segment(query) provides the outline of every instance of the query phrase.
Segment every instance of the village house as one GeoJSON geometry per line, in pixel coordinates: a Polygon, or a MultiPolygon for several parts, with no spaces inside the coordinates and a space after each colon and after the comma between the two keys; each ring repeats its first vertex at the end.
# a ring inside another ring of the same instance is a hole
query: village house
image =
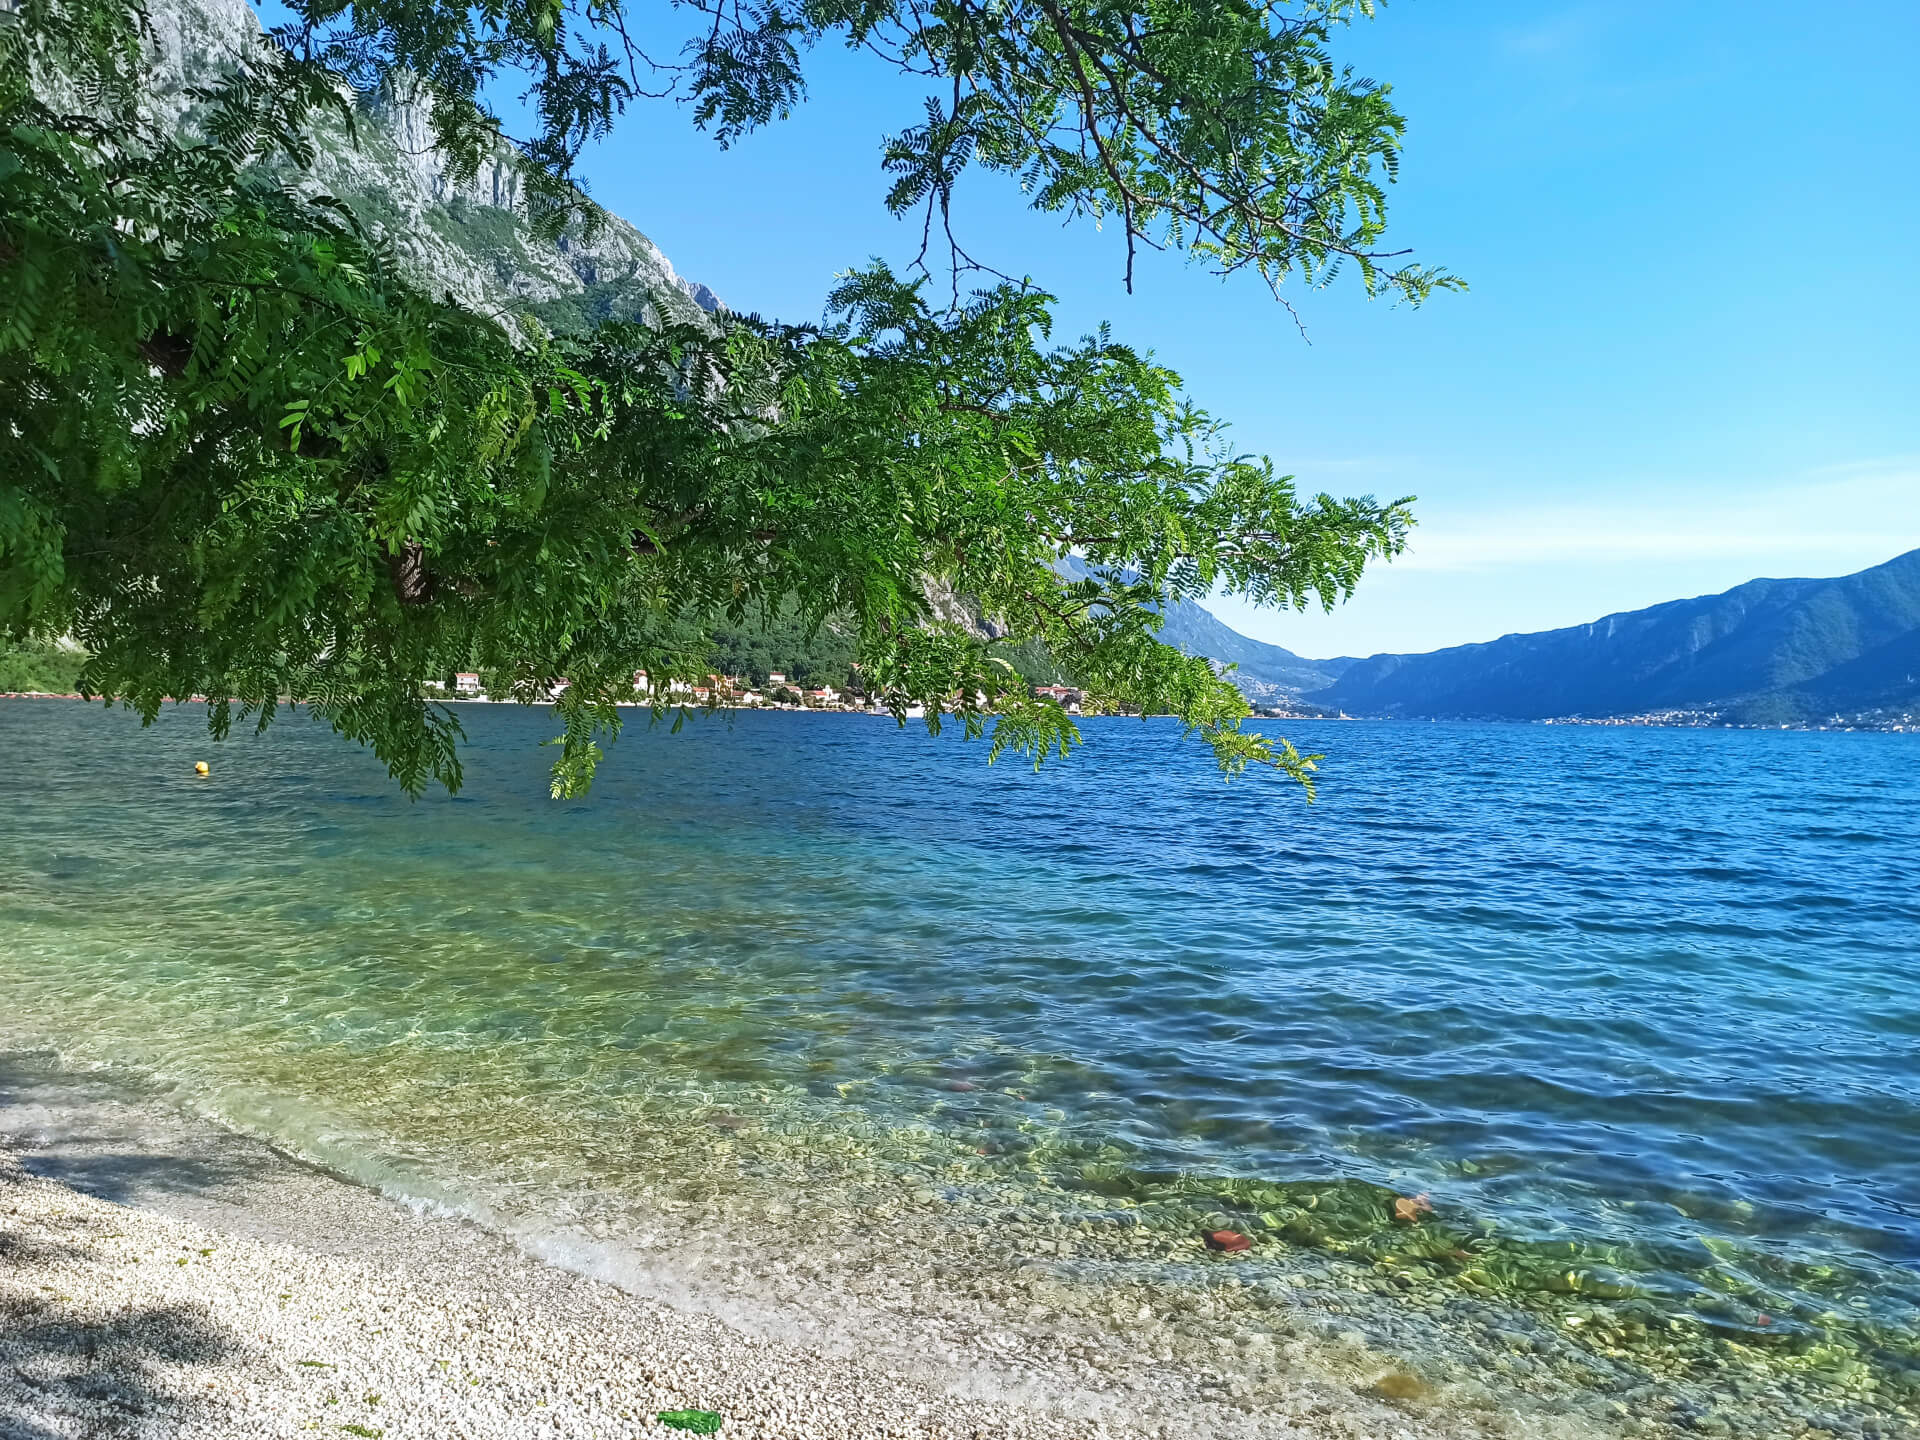
{"type": "MultiPolygon", "coordinates": [[[[647,670],[634,671],[634,689],[641,694],[650,694],[655,688],[647,670]]],[[[694,690],[689,681],[681,679],[669,679],[666,684],[666,692],[669,696],[688,694],[694,690]]],[[[710,681],[715,677],[709,677],[710,681]]]]}
{"type": "Polygon", "coordinates": [[[478,695],[482,689],[479,674],[471,672],[459,672],[454,677],[454,692],[459,695],[471,696],[478,695]]]}

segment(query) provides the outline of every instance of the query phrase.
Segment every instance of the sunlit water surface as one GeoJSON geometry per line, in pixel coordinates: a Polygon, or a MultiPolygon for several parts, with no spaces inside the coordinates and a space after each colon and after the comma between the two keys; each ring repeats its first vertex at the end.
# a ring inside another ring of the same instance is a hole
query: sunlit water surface
{"type": "Polygon", "coordinates": [[[1347,1263],[1372,1287],[1501,1297],[1604,1324],[1737,1338],[1888,1396],[1920,1381],[1913,1341],[1920,1288],[1920,739],[1887,735],[1291,722],[1288,734],[1328,756],[1318,805],[1270,778],[1225,784],[1169,725],[1093,721],[1082,753],[1039,774],[874,718],[769,714],[626,734],[584,803],[546,799],[548,715],[470,705],[467,789],[408,802],[367,756],[301,719],[215,747],[191,710],[144,732],[127,716],[60,702],[0,702],[0,1040],[119,1070],[352,1175],[512,1226],[659,1250],[661,1216],[746,1226],[783,1254],[860,1235],[911,1235],[914,1253],[997,1263],[1082,1254],[1081,1286],[1157,1284],[1208,1272],[1201,1231],[1229,1226],[1256,1240],[1237,1274],[1347,1263]],[[1433,1207],[1404,1222],[1393,1201],[1420,1195],[1433,1207]]]}

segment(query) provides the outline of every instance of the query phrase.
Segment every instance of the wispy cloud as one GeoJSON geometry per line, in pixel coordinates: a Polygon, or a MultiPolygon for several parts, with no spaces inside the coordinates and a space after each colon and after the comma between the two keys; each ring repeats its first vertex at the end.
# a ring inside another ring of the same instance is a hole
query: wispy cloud
{"type": "Polygon", "coordinates": [[[1539,19],[1528,25],[1505,28],[1498,33],[1499,44],[1506,53],[1519,56],[1539,56],[1561,53],[1577,47],[1596,27],[1596,16],[1583,6],[1539,19]]]}
{"type": "Polygon", "coordinates": [[[1903,460],[1828,467],[1801,480],[1730,496],[1666,500],[1624,494],[1617,505],[1554,506],[1475,513],[1444,513],[1425,517],[1396,569],[1464,571],[1559,563],[1721,556],[1750,557],[1756,565],[1777,564],[1813,573],[1831,560],[1853,565],[1862,555],[1886,557],[1920,545],[1920,460],[1903,460]]]}

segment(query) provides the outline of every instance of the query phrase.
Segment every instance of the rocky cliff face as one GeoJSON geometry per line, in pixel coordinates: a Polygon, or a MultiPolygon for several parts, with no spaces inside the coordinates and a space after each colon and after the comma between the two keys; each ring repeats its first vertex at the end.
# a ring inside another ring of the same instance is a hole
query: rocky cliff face
{"type": "MultiPolygon", "coordinates": [[[[576,232],[551,243],[534,237],[524,215],[522,175],[513,153],[505,146],[466,184],[456,183],[431,143],[427,110],[377,97],[360,97],[352,135],[343,124],[330,124],[317,135],[317,161],[303,185],[350,203],[363,222],[384,236],[425,287],[475,309],[491,311],[517,303],[561,329],[612,317],[646,322],[695,320],[724,308],[708,287],[683,279],[652,241],[625,221],[611,215],[591,240],[576,232]]],[[[212,83],[237,55],[261,44],[261,26],[246,0],[149,0],[156,53],[150,92],[158,113],[184,116],[190,108],[189,87],[212,83]]]]}

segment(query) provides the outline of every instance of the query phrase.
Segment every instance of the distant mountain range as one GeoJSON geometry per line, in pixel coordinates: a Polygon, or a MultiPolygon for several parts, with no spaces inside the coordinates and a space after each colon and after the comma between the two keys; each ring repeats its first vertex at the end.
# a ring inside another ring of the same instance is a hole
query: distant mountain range
{"type": "Polygon", "coordinates": [[[1611,616],[1584,625],[1416,655],[1378,655],[1346,668],[1330,686],[1306,696],[1314,704],[1360,714],[1513,718],[1604,717],[1682,710],[1713,710],[1733,719],[1763,723],[1801,721],[1824,713],[1861,711],[1920,703],[1920,550],[1856,574],[1833,579],[1755,580],[1718,595],[1677,601],[1611,616]]]}
{"type": "Polygon", "coordinates": [[[1307,659],[1281,647],[1252,639],[1230,628],[1200,605],[1190,602],[1175,602],[1164,614],[1160,639],[1183,650],[1236,666],[1235,677],[1254,700],[1294,698],[1335,685],[1349,668],[1365,662],[1349,657],[1320,660],[1307,659]]]}
{"type": "MultiPolygon", "coordinates": [[[[1254,701],[1297,700],[1302,694],[1332,685],[1348,668],[1363,662],[1350,657],[1321,660],[1306,659],[1284,648],[1250,638],[1234,630],[1196,602],[1176,601],[1164,611],[1160,639],[1184,651],[1236,666],[1234,678],[1254,701]]],[[[1056,564],[1056,570],[1071,579],[1085,579],[1090,572],[1079,558],[1069,555],[1056,564]]]]}
{"type": "MultiPolygon", "coordinates": [[[[1920,710],[1920,555],[1920,549],[1856,574],[1830,579],[1757,579],[1726,592],[1611,615],[1588,624],[1424,653],[1313,660],[1235,632],[1197,603],[1177,602],[1165,611],[1161,638],[1185,651],[1237,666],[1234,677],[1253,700],[1368,716],[1513,719],[1610,718],[1669,712],[1709,712],[1740,723],[1796,723],[1833,716],[1868,717],[1920,710]]],[[[1088,572],[1071,556],[1059,568],[1076,579],[1088,572]]]]}
{"type": "MultiPolygon", "coordinates": [[[[1241,660],[1247,679],[1281,686],[1307,705],[1359,715],[1514,719],[1605,718],[1677,711],[1712,712],[1745,723],[1793,723],[1830,716],[1920,710],[1920,550],[1856,574],[1832,579],[1758,579],[1718,594],[1607,616],[1594,623],[1412,655],[1376,655],[1364,660],[1312,661],[1240,636],[1194,605],[1169,613],[1163,637],[1185,649],[1224,661],[1241,660]],[[1317,670],[1331,677],[1316,687],[1308,678],[1317,670]]],[[[1246,686],[1257,700],[1263,684],[1246,686]]]]}

